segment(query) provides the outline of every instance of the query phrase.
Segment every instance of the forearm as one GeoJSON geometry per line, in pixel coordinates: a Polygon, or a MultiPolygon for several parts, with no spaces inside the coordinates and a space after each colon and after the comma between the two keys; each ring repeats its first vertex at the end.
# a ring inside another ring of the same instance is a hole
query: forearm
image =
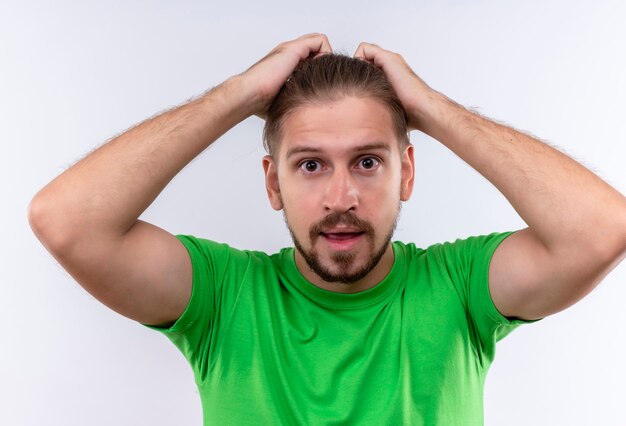
{"type": "Polygon", "coordinates": [[[252,114],[252,100],[239,77],[234,77],[197,99],[145,121],[107,143],[71,167],[47,185],[35,196],[29,208],[29,218],[38,235],[46,232],[51,243],[64,244],[87,233],[91,236],[100,235],[120,236],[127,232],[141,214],[154,200],[175,175],[214,141],[236,124],[252,114]]]}
{"type": "Polygon", "coordinates": [[[613,255],[626,249],[626,198],[620,193],[583,166],[559,151],[542,142],[520,132],[477,115],[441,95],[437,95],[431,107],[417,115],[421,130],[438,140],[480,173],[499,189],[518,213],[548,249],[555,250],[564,249],[579,250],[582,244],[599,245],[613,255]]]}

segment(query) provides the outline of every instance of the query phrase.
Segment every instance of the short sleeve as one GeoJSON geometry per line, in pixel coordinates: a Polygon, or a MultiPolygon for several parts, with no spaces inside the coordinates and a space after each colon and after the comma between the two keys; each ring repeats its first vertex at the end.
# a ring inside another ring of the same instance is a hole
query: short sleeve
{"type": "Polygon", "coordinates": [[[492,359],[495,352],[495,343],[507,335],[521,324],[539,321],[505,317],[497,309],[494,303],[489,290],[489,266],[494,253],[500,243],[515,231],[497,232],[486,235],[474,236],[438,245],[437,254],[445,266],[457,293],[461,299],[467,313],[470,331],[474,336],[475,343],[482,354],[492,359]]]}
{"type": "Polygon", "coordinates": [[[219,318],[223,307],[224,301],[222,296],[225,271],[228,267],[233,249],[226,245],[188,235],[176,235],[176,237],[187,249],[192,265],[192,291],[187,307],[177,321],[169,327],[141,324],[151,329],[161,332],[179,348],[193,367],[197,366],[199,358],[208,352],[212,341],[216,322],[219,318]]]}

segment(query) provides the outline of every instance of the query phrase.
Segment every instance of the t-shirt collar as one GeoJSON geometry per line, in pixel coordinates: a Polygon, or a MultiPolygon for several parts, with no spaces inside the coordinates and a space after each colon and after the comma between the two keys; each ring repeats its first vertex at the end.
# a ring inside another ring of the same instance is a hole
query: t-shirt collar
{"type": "Polygon", "coordinates": [[[394,254],[394,262],[390,271],[384,279],[372,288],[360,292],[352,293],[341,293],[323,289],[310,282],[301,274],[296,265],[295,258],[295,248],[282,249],[281,253],[283,270],[296,289],[306,296],[319,304],[328,308],[337,309],[352,309],[359,308],[375,304],[381,301],[391,294],[398,286],[399,278],[404,275],[405,267],[405,257],[403,246],[393,241],[392,246],[394,254]]]}

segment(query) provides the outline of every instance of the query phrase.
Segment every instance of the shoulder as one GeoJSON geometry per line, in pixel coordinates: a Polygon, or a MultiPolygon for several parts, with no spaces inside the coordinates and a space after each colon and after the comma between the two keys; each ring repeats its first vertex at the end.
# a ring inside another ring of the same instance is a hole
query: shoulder
{"type": "Polygon", "coordinates": [[[417,246],[414,242],[409,243],[394,241],[394,247],[406,258],[409,263],[419,263],[424,262],[448,270],[453,266],[460,269],[461,271],[466,270],[473,264],[485,265],[489,263],[494,252],[501,242],[515,231],[496,232],[498,231],[487,234],[474,235],[428,244],[425,248],[417,246]]]}
{"type": "Polygon", "coordinates": [[[419,247],[414,243],[406,243],[398,241],[393,242],[404,249],[408,253],[431,255],[455,251],[473,251],[492,246],[496,246],[504,239],[515,231],[495,231],[488,234],[473,235],[456,238],[452,240],[446,240],[428,245],[424,248],[419,247]]]}
{"type": "Polygon", "coordinates": [[[274,254],[259,250],[244,249],[232,246],[231,244],[212,240],[207,238],[186,234],[179,234],[175,237],[184,245],[193,261],[200,263],[219,264],[224,266],[236,264],[238,265],[247,264],[251,266],[259,266],[263,265],[270,268],[279,267],[283,264],[284,257],[293,256],[293,248],[283,248],[274,254]]]}

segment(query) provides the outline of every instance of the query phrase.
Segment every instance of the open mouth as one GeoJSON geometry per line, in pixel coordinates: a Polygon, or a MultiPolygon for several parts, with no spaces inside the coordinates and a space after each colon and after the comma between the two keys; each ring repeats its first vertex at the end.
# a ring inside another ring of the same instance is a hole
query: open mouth
{"type": "Polygon", "coordinates": [[[333,241],[345,241],[353,239],[358,237],[364,234],[364,232],[344,232],[330,233],[326,233],[322,232],[321,235],[327,239],[333,241]]]}
{"type": "Polygon", "coordinates": [[[361,231],[359,232],[324,232],[320,233],[326,243],[331,250],[338,251],[346,251],[354,249],[359,244],[366,233],[361,231]]]}

